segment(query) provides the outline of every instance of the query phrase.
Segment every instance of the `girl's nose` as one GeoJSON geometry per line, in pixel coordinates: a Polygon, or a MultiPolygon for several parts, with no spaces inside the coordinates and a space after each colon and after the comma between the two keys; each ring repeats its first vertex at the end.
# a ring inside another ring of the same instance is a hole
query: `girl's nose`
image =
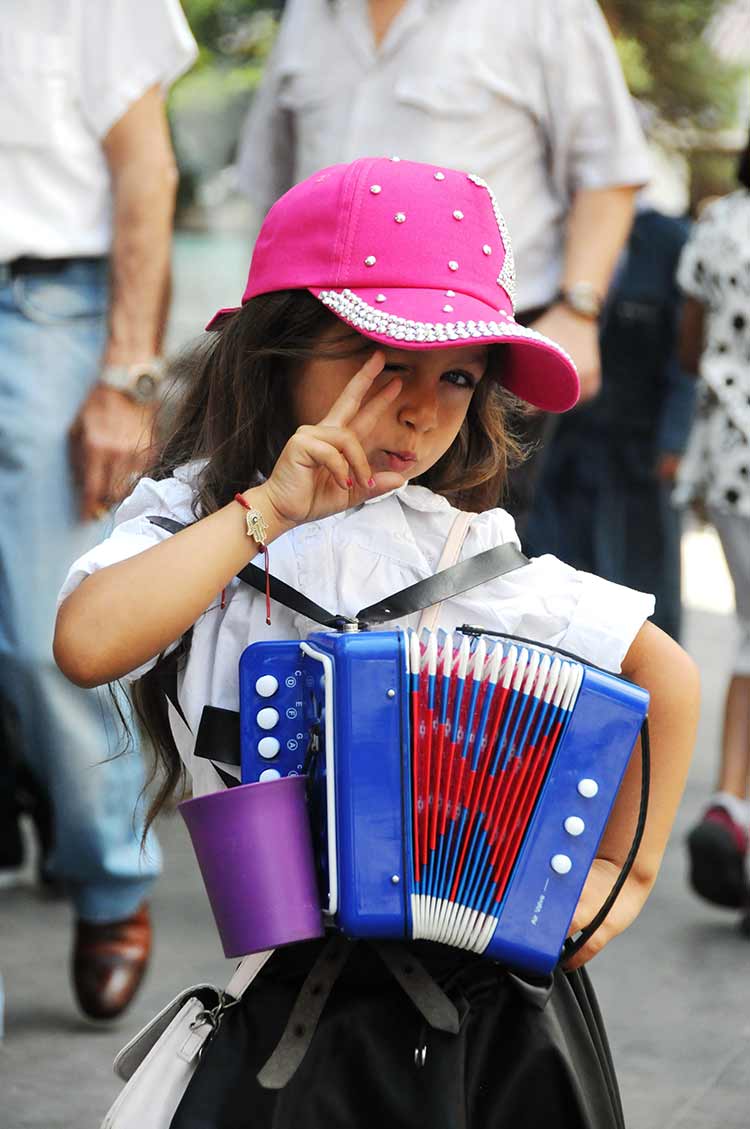
{"type": "Polygon", "coordinates": [[[398,417],[400,422],[418,431],[427,431],[436,427],[438,420],[438,403],[436,393],[432,390],[422,390],[412,387],[404,390],[403,400],[398,409],[398,417]]]}

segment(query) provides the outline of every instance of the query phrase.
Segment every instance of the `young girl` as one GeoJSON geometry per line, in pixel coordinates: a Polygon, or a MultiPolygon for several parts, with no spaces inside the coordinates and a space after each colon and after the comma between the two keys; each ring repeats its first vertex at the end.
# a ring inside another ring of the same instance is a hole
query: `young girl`
{"type": "MultiPolygon", "coordinates": [[[[118,509],[113,535],[73,566],[62,592],[55,641],[56,660],[72,681],[88,687],[126,678],[154,731],[169,773],[156,809],[187,768],[196,795],[224,786],[211,764],[193,757],[194,738],[204,704],[237,709],[239,654],[254,639],[303,637],[318,626],[275,603],[267,624],[265,597],[236,579],[237,572],[268,545],[272,573],[323,606],[346,616],[433,573],[458,508],[476,511],[463,547],[463,558],[516,538],[511,517],[495,506],[514,444],[503,423],[515,395],[544,410],[563,411],[577,399],[576,371],[560,348],[513,322],[514,271],[507,231],[490,191],[478,176],[392,159],[365,159],[325,170],[292,189],[270,211],[256,245],[241,309],[219,311],[161,461],[118,509]],[[165,655],[180,644],[183,652],[178,681],[180,713],[167,705],[157,677],[165,655]],[[166,516],[189,527],[173,535],[148,519],[166,516]]],[[[682,788],[696,723],[698,688],[693,662],[666,636],[647,622],[653,599],[544,558],[445,602],[439,623],[448,630],[467,622],[561,647],[632,679],[651,691],[652,799],[645,835],[632,872],[604,924],[566,969],[542,984],[511,975],[488,960],[426,942],[411,945],[415,969],[427,968],[459,1010],[459,1034],[431,1030],[371,947],[360,942],[334,985],[301,1063],[283,1090],[262,1089],[255,1077],[277,1044],[322,942],[293,946],[277,953],[211,1042],[172,1123],[174,1129],[386,1127],[497,1129],[512,1125],[601,1129],[622,1124],[618,1093],[593,993],[580,966],[636,918],[654,882],[682,788]]],[[[605,899],[629,849],[640,795],[640,760],[635,756],[576,911],[574,928],[588,924],[605,899]]]]}

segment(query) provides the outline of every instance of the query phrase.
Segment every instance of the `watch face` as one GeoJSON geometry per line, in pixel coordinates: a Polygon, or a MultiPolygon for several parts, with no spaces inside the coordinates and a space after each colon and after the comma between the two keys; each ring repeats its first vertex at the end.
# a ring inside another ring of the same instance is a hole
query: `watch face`
{"type": "Polygon", "coordinates": [[[566,300],[573,309],[583,314],[593,318],[599,314],[601,305],[597,292],[591,284],[585,282],[581,282],[572,285],[567,291],[566,300]]]}
{"type": "Polygon", "coordinates": [[[139,399],[148,400],[154,397],[157,387],[157,382],[154,376],[149,373],[142,373],[137,379],[135,385],[135,390],[139,399]]]}

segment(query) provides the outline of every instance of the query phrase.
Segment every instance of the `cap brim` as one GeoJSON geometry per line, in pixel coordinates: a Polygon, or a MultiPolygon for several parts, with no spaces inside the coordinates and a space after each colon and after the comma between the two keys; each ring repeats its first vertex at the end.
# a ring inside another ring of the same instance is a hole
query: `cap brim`
{"type": "Polygon", "coordinates": [[[223,308],[216,312],[209,322],[205,325],[205,331],[217,330],[229,316],[238,312],[242,307],[232,307],[228,308],[223,308]]]}
{"type": "Polygon", "coordinates": [[[574,406],[579,397],[580,383],[574,363],[561,347],[538,332],[518,324],[509,312],[496,310],[473,296],[452,291],[386,287],[381,290],[360,288],[356,291],[310,288],[310,292],[341,320],[368,338],[381,344],[400,349],[426,349],[447,348],[476,341],[485,344],[502,344],[508,347],[508,361],[503,367],[502,384],[516,396],[545,411],[562,412],[574,406]],[[436,310],[441,320],[435,320],[436,310]]]}

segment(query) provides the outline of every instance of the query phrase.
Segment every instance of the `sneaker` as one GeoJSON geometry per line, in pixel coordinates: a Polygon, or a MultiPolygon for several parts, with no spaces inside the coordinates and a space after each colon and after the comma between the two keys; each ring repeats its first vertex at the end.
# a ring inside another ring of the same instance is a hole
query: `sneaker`
{"type": "Polygon", "coordinates": [[[689,883],[697,894],[713,904],[728,908],[740,908],[746,906],[750,895],[745,868],[745,861],[748,849],[748,833],[743,827],[736,823],[723,807],[717,805],[709,808],[700,822],[688,833],[687,842],[690,861],[689,883]]]}

